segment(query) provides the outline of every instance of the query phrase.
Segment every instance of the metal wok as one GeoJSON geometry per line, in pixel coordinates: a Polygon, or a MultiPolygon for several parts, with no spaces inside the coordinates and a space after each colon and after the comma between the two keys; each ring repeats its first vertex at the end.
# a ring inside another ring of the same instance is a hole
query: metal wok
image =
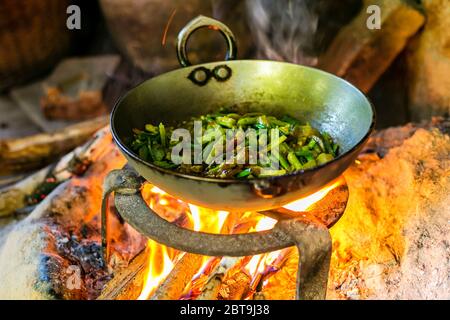
{"type": "Polygon", "coordinates": [[[230,61],[236,58],[236,44],[231,32],[224,24],[209,18],[200,16],[192,21],[180,32],[178,40],[178,57],[183,68],[163,74],[142,83],[122,97],[115,106],[111,116],[111,126],[114,139],[132,167],[145,179],[170,194],[184,201],[212,209],[234,211],[267,210],[279,207],[316,191],[340,176],[355,159],[374,128],[375,115],[373,107],[363,93],[349,83],[335,76],[316,69],[293,64],[270,61],[242,60],[230,61]],[[237,112],[263,112],[274,116],[288,114],[321,130],[328,132],[340,144],[340,154],[336,159],[319,167],[282,176],[247,180],[227,180],[186,175],[162,168],[142,160],[126,144],[132,136],[132,128],[143,128],[146,123],[174,124],[192,117],[216,111],[223,107],[230,108],[237,112]],[[226,39],[228,48],[226,61],[190,66],[186,51],[187,40],[194,31],[204,26],[220,31],[226,39]]]}

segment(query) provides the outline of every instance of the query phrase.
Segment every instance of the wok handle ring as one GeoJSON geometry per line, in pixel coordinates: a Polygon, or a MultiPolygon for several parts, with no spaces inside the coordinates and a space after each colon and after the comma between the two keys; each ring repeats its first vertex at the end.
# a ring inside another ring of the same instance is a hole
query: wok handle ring
{"type": "Polygon", "coordinates": [[[205,16],[200,15],[194,19],[189,22],[180,32],[177,39],[177,55],[179,62],[182,67],[187,67],[192,65],[188,58],[187,49],[187,43],[190,37],[193,33],[199,29],[203,28],[207,28],[218,31],[223,35],[226,41],[227,45],[227,50],[225,60],[235,60],[237,56],[237,48],[236,39],[233,33],[226,25],[219,21],[205,16]]]}

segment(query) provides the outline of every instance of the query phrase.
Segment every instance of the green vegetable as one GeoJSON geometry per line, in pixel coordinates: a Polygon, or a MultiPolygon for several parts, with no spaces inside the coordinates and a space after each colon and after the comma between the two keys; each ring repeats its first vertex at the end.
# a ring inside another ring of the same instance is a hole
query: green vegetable
{"type": "Polygon", "coordinates": [[[225,117],[219,117],[216,119],[218,124],[227,128],[231,128],[230,129],[234,128],[234,126],[236,122],[236,120],[230,117],[223,116],[225,117]]]}
{"type": "Polygon", "coordinates": [[[246,117],[245,117],[238,120],[237,124],[239,127],[252,125],[255,124],[256,124],[257,120],[256,118],[246,117]]]}
{"type": "Polygon", "coordinates": [[[284,169],[288,170],[290,169],[290,165],[283,155],[279,154],[280,153],[275,153],[273,152],[270,157],[271,157],[272,161],[276,161],[279,162],[284,169]]]}
{"type": "Polygon", "coordinates": [[[146,124],[145,126],[145,130],[153,134],[157,134],[159,131],[157,127],[150,124],[146,124]]]}
{"type": "Polygon", "coordinates": [[[261,113],[248,113],[243,115],[231,112],[222,111],[215,113],[207,114],[184,121],[175,126],[171,127],[162,123],[158,125],[146,124],[143,130],[138,128],[133,129],[133,138],[127,142],[130,147],[141,159],[151,162],[159,167],[178,171],[183,173],[211,177],[224,178],[248,179],[278,176],[300,170],[309,169],[332,161],[338,154],[339,147],[333,140],[330,134],[320,132],[309,124],[302,124],[299,120],[287,115],[279,118],[261,113]],[[177,146],[180,142],[171,140],[172,133],[177,127],[189,130],[191,134],[191,164],[176,165],[171,159],[171,152],[173,147],[177,146]],[[194,164],[194,145],[201,145],[202,164],[194,164]],[[194,138],[194,121],[201,121],[203,136],[194,138]],[[215,149],[220,141],[219,137],[223,138],[223,154],[215,149]],[[279,129],[277,141],[273,140],[272,129],[279,129]],[[279,163],[279,169],[275,169],[270,165],[273,161],[279,163]],[[245,132],[245,136],[236,134],[238,129],[245,132]],[[243,153],[235,153],[237,145],[243,153]],[[218,160],[226,160],[226,155],[231,156],[226,163],[218,160]],[[236,130],[229,135],[228,129],[236,130]],[[227,141],[227,133],[232,140],[227,141]],[[251,145],[257,141],[257,146],[251,145]],[[229,150],[233,154],[226,154],[229,150]]]}
{"type": "Polygon", "coordinates": [[[165,129],[164,124],[160,123],[159,125],[159,129],[161,144],[164,149],[166,146],[166,133],[165,129]]]}
{"type": "Polygon", "coordinates": [[[289,162],[295,169],[296,170],[301,170],[303,168],[302,165],[296,156],[294,152],[289,152],[287,158],[289,162]]]}
{"type": "Polygon", "coordinates": [[[250,176],[252,172],[251,168],[246,168],[248,169],[243,170],[235,176],[237,177],[235,178],[244,178],[250,176]]]}
{"type": "Polygon", "coordinates": [[[317,166],[317,164],[315,160],[311,160],[309,161],[303,165],[303,169],[311,169],[317,166]]]}
{"type": "Polygon", "coordinates": [[[326,151],[325,146],[323,140],[319,137],[315,135],[312,135],[311,137],[311,141],[315,141],[318,146],[320,149],[321,150],[316,149],[316,151],[326,151]]]}
{"type": "Polygon", "coordinates": [[[287,173],[286,170],[280,170],[264,169],[264,171],[263,169],[259,175],[260,178],[269,177],[285,175],[287,173]]]}
{"type": "Polygon", "coordinates": [[[284,115],[281,120],[284,122],[288,123],[292,125],[298,125],[301,123],[298,120],[288,115],[284,115]]]}
{"type": "Polygon", "coordinates": [[[139,157],[144,160],[147,161],[148,161],[149,156],[149,152],[147,147],[145,146],[143,146],[139,148],[139,157]]]}
{"type": "Polygon", "coordinates": [[[319,155],[316,160],[318,165],[321,165],[329,162],[333,160],[334,158],[331,154],[327,154],[323,153],[319,155]]]}
{"type": "Polygon", "coordinates": [[[299,157],[303,157],[307,160],[306,161],[314,160],[314,156],[312,152],[308,150],[302,150],[304,149],[297,151],[296,150],[295,155],[299,157]]]}

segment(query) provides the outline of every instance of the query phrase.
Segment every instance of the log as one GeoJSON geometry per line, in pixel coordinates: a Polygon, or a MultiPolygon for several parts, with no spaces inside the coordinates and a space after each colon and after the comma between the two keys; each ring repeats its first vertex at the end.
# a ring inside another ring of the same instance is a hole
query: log
{"type": "Polygon", "coordinates": [[[450,142],[448,122],[442,121],[442,126],[435,121],[435,128],[424,129],[419,126],[409,126],[405,135],[403,128],[390,129],[375,135],[376,144],[370,148],[376,153],[369,157],[361,157],[360,163],[351,167],[345,175],[350,187],[350,197],[346,212],[340,221],[331,229],[334,251],[332,259],[328,294],[329,298],[360,299],[450,299],[447,283],[450,267],[445,257],[450,257],[449,237],[450,233],[450,208],[448,204],[450,200],[450,142]],[[379,149],[386,150],[383,141],[396,145],[382,155],[377,154],[379,149]]]}
{"type": "Polygon", "coordinates": [[[50,165],[29,176],[24,179],[4,188],[0,189],[0,217],[4,217],[12,214],[18,210],[23,208],[28,205],[26,198],[32,194],[38,187],[44,183],[47,177],[51,176],[55,179],[55,183],[59,183],[69,178],[74,175],[80,175],[80,168],[76,168],[78,164],[83,164],[82,171],[86,170],[88,164],[94,162],[105,150],[109,145],[111,139],[108,126],[98,132],[94,137],[84,145],[67,154],[63,157],[55,164],[50,165]]]}
{"type": "Polygon", "coordinates": [[[251,277],[245,272],[239,269],[238,271],[228,277],[222,284],[219,290],[219,298],[225,300],[241,300],[249,289],[251,281],[251,277]]]}
{"type": "Polygon", "coordinates": [[[432,116],[444,116],[450,114],[450,95],[449,91],[450,85],[450,35],[449,31],[450,27],[450,2],[445,0],[425,0],[421,2],[427,11],[427,22],[422,32],[411,44],[408,49],[407,56],[408,97],[410,114],[413,121],[420,121],[429,119],[432,116]]]}
{"type": "MultiPolygon", "coordinates": [[[[172,300],[179,299],[188,284],[203,265],[204,260],[204,256],[190,253],[186,253],[176,264],[173,269],[164,281],[158,288],[152,296],[150,300],[172,300]]],[[[221,229],[221,233],[225,234],[231,231],[237,219],[237,214],[233,213],[229,213],[221,229]]],[[[210,213],[214,215],[214,212],[210,213]]]]}
{"type": "Polygon", "coordinates": [[[66,127],[53,133],[43,133],[23,138],[0,140],[0,175],[10,174],[23,172],[41,168],[87,141],[99,129],[107,125],[109,118],[105,116],[66,127]]]}
{"type": "Polygon", "coordinates": [[[335,74],[349,81],[363,91],[367,93],[405,47],[410,38],[417,33],[425,21],[424,15],[411,0],[384,0],[370,1],[366,0],[362,11],[350,24],[342,28],[327,50],[319,59],[318,67],[324,70],[335,74]],[[366,11],[369,5],[378,5],[381,10],[381,29],[370,30],[367,26],[369,15],[366,11]]]}
{"type": "MultiPolygon", "coordinates": [[[[150,297],[151,300],[175,300],[180,298],[186,287],[195,275],[201,268],[204,261],[204,256],[189,253],[185,253],[177,262],[167,277],[158,287],[154,293],[150,297]]],[[[137,297],[141,291],[142,287],[136,287],[135,279],[143,279],[146,272],[146,268],[138,268],[130,266],[128,271],[123,271],[113,279],[114,284],[106,286],[100,297],[106,297],[112,300],[132,297],[127,292],[137,292],[137,297]],[[114,290],[115,286],[121,287],[121,290],[114,290]],[[123,290],[126,294],[122,294],[123,290]],[[133,276],[128,276],[129,273],[133,276]]],[[[236,214],[230,212],[221,230],[222,233],[227,233],[231,230],[232,226],[236,220],[236,214]]]]}
{"type": "Polygon", "coordinates": [[[111,235],[113,256],[116,258],[106,267],[102,258],[100,242],[100,221],[101,191],[104,178],[109,171],[123,167],[126,160],[115,147],[109,134],[108,136],[107,152],[94,162],[82,176],[72,178],[59,186],[24,219],[5,227],[0,234],[0,299],[94,299],[100,294],[101,290],[111,277],[110,269],[116,269],[131,260],[145,245],[146,239],[130,227],[124,224],[112,214],[110,223],[114,226],[114,231],[111,235]],[[69,285],[68,280],[78,279],[76,287],[69,285]]]}
{"type": "Polygon", "coordinates": [[[223,257],[220,262],[215,268],[209,276],[208,280],[204,286],[201,293],[197,298],[197,300],[217,300],[222,283],[225,276],[228,271],[239,262],[243,258],[231,257],[223,257]]]}
{"type": "Polygon", "coordinates": [[[145,272],[148,262],[148,252],[145,249],[132,260],[128,266],[116,272],[114,278],[102,289],[102,293],[96,300],[136,300],[141,292],[144,281],[145,272]]]}
{"type": "Polygon", "coordinates": [[[298,251],[294,248],[291,250],[287,250],[286,254],[280,262],[278,266],[279,271],[267,277],[267,284],[261,288],[253,295],[253,300],[291,300],[295,299],[296,282],[298,263],[298,251]]]}
{"type": "Polygon", "coordinates": [[[278,256],[256,279],[252,282],[250,290],[254,294],[250,297],[254,300],[267,300],[269,296],[273,300],[292,300],[295,296],[296,275],[291,271],[296,268],[295,263],[298,267],[298,252],[296,247],[291,247],[289,248],[282,249],[278,256]],[[267,286],[263,285],[268,282],[267,286]],[[284,290],[286,288],[289,290],[284,290]]]}
{"type": "Polygon", "coordinates": [[[224,274],[220,273],[222,274],[216,274],[209,278],[207,282],[203,288],[201,294],[198,296],[196,300],[217,300],[222,283],[224,275],[224,274]]]}
{"type": "Polygon", "coordinates": [[[34,9],[29,11],[24,9],[20,2],[12,0],[6,0],[0,2],[0,19],[1,23],[0,34],[0,45],[2,49],[0,53],[0,91],[27,81],[46,72],[56,64],[62,57],[70,52],[73,34],[66,26],[65,12],[72,3],[66,0],[56,2],[49,0],[33,0],[28,2],[29,7],[34,9]],[[29,23],[21,23],[26,20],[29,23]]]}
{"type": "Polygon", "coordinates": [[[185,288],[199,270],[202,265],[203,260],[203,256],[189,253],[186,253],[176,264],[170,274],[158,288],[152,296],[150,300],[175,300],[179,299],[185,288]]]}

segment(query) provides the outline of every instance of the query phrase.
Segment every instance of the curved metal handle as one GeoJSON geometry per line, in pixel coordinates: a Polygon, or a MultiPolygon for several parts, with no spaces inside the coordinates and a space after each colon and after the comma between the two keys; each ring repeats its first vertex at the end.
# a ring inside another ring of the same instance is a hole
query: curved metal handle
{"type": "Polygon", "coordinates": [[[144,180],[132,169],[126,168],[122,170],[115,170],[109,173],[104,184],[104,194],[102,206],[102,246],[106,266],[109,259],[109,250],[107,226],[107,200],[110,193],[115,191],[115,205],[121,217],[134,228],[144,235],[160,243],[182,251],[209,256],[245,256],[265,253],[296,245],[299,251],[299,266],[297,276],[297,288],[296,295],[297,299],[325,299],[332,244],[328,229],[313,216],[307,213],[285,220],[281,218],[272,230],[241,234],[227,235],[198,232],[179,227],[169,222],[158,215],[147,205],[139,191],[144,180]]]}
{"type": "Polygon", "coordinates": [[[206,27],[210,29],[219,31],[224,37],[226,41],[227,45],[227,51],[226,55],[225,60],[235,60],[237,56],[237,47],[235,37],[230,29],[224,24],[214,19],[201,15],[191,21],[182,29],[178,35],[177,42],[177,56],[180,63],[182,67],[187,67],[192,65],[188,58],[186,46],[190,36],[198,29],[206,27]]]}

